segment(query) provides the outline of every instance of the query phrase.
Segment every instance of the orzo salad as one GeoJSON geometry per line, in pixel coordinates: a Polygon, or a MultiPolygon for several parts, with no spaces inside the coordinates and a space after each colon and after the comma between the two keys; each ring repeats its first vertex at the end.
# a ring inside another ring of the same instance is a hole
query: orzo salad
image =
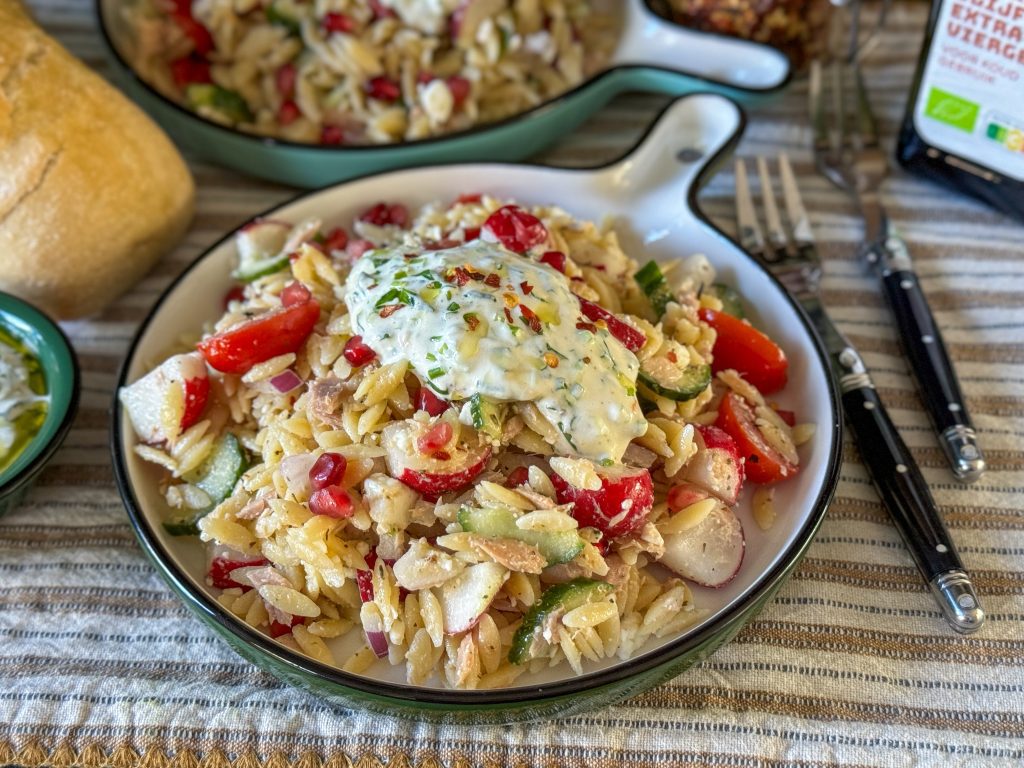
{"type": "Polygon", "coordinates": [[[680,633],[705,615],[690,586],[719,587],[741,569],[746,539],[735,508],[744,482],[754,483],[753,517],[763,528],[772,524],[772,488],[800,471],[799,447],[814,431],[767,399],[786,385],[788,363],[782,349],[743,318],[743,298],[719,282],[706,258],[694,255],[673,265],[640,264],[624,252],[614,231],[558,209],[470,194],[412,212],[400,203],[377,203],[344,226],[261,218],[236,234],[238,262],[222,316],[190,351],[175,354],[119,393],[138,440],[136,454],[165,468],[166,529],[174,535],[198,535],[208,548],[208,581],[224,608],[249,625],[320,662],[362,674],[378,663],[403,665],[410,684],[473,688],[511,686],[522,672],[564,664],[579,674],[599,659],[627,658],[651,639],[680,633]],[[353,635],[362,638],[361,649],[341,657],[333,650],[353,635]]]}
{"type": "Polygon", "coordinates": [[[142,77],[164,94],[206,118],[251,133],[305,143],[329,145],[367,145],[416,140],[459,131],[521,113],[579,84],[607,59],[614,43],[614,19],[593,9],[586,0],[264,0],[142,0],[123,9],[134,32],[132,63],[142,77]]]}

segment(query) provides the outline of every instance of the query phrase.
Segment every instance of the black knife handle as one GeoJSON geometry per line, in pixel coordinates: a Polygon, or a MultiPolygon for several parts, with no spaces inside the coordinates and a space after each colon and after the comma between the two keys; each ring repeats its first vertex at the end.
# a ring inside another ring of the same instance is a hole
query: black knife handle
{"type": "Polygon", "coordinates": [[[847,389],[842,395],[844,411],[872,480],[915,562],[935,594],[950,624],[960,632],[972,632],[979,628],[984,619],[977,596],[965,572],[952,540],[913,456],[900,436],[873,386],[865,385],[847,389]]]}
{"type": "Polygon", "coordinates": [[[909,360],[923,400],[954,473],[961,480],[972,483],[984,472],[985,464],[957,377],[940,332],[915,273],[908,269],[898,269],[884,274],[882,281],[884,292],[897,323],[905,355],[909,360]]]}

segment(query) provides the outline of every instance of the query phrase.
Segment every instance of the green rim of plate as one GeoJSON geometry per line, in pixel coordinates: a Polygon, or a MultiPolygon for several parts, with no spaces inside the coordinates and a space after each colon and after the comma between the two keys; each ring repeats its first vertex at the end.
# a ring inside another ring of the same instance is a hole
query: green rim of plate
{"type": "MultiPolygon", "coordinates": [[[[759,577],[745,598],[707,626],[633,660],[574,678],[532,688],[525,687],[479,691],[421,688],[377,680],[323,665],[288,649],[231,616],[183,570],[164,546],[137,499],[127,466],[127,447],[122,444],[123,416],[115,398],[111,442],[115,478],[135,534],[144,552],[185,605],[240,655],[276,677],[312,693],[336,707],[363,709],[411,718],[442,722],[513,723],[581,712],[631,696],[675,676],[732,638],[771,598],[801,560],[819,528],[838,484],[841,461],[842,431],[837,384],[830,378],[825,385],[834,420],[828,425],[834,436],[823,484],[816,495],[808,517],[778,563],[759,577]]],[[[169,285],[142,322],[128,350],[118,376],[117,387],[126,385],[128,373],[143,337],[165,301],[189,278],[190,272],[234,234],[233,230],[211,246],[169,285]]],[[[705,166],[694,182],[687,201],[699,220],[733,249],[741,246],[714,225],[696,206],[696,194],[738,143],[745,123],[741,113],[740,125],[705,166]]],[[[821,369],[828,371],[828,356],[808,317],[791,297],[789,302],[813,343],[821,369]]],[[[304,197],[324,193],[323,189],[301,193],[253,218],[264,217],[304,197]]],[[[651,127],[623,157],[627,157],[645,142],[662,115],[681,99],[675,99],[651,123],[651,127]]],[[[399,170],[365,175],[361,179],[407,172],[399,170]]],[[[776,278],[752,261],[768,281],[777,282],[776,278]]],[[[349,180],[330,187],[348,185],[358,180],[349,180]]],[[[506,163],[510,168],[529,164],[506,163]]],[[[622,161],[621,157],[603,165],[622,161]]]]}
{"type": "Polygon", "coordinates": [[[23,343],[39,360],[42,366],[50,401],[46,417],[37,434],[12,464],[0,472],[0,503],[7,501],[26,488],[61,444],[76,414],[80,391],[80,373],[78,363],[67,337],[53,321],[33,306],[11,295],[0,292],[0,324],[23,343]]]}

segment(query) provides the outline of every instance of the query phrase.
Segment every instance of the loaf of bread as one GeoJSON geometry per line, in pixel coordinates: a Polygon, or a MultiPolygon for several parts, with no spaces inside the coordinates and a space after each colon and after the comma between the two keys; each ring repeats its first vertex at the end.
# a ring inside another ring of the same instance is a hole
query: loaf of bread
{"type": "Polygon", "coordinates": [[[156,260],[181,238],[193,214],[194,184],[187,168],[169,139],[134,105],[37,27],[17,0],[0,0],[0,279],[0,289],[29,300],[60,320],[92,315],[141,278],[156,260]]]}

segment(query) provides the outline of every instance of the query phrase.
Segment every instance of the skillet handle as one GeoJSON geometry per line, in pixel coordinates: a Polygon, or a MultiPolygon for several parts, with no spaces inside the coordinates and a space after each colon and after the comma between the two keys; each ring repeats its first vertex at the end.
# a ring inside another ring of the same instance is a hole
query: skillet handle
{"type": "Polygon", "coordinates": [[[724,36],[692,30],[662,18],[649,9],[643,0],[628,0],[623,5],[623,26],[620,39],[608,67],[645,67],[666,71],[663,77],[645,80],[646,85],[672,93],[680,93],[720,85],[754,93],[774,91],[786,83],[792,74],[789,61],[782,53],[766,45],[724,36]],[[685,82],[687,76],[710,82],[702,83],[685,82]]]}

